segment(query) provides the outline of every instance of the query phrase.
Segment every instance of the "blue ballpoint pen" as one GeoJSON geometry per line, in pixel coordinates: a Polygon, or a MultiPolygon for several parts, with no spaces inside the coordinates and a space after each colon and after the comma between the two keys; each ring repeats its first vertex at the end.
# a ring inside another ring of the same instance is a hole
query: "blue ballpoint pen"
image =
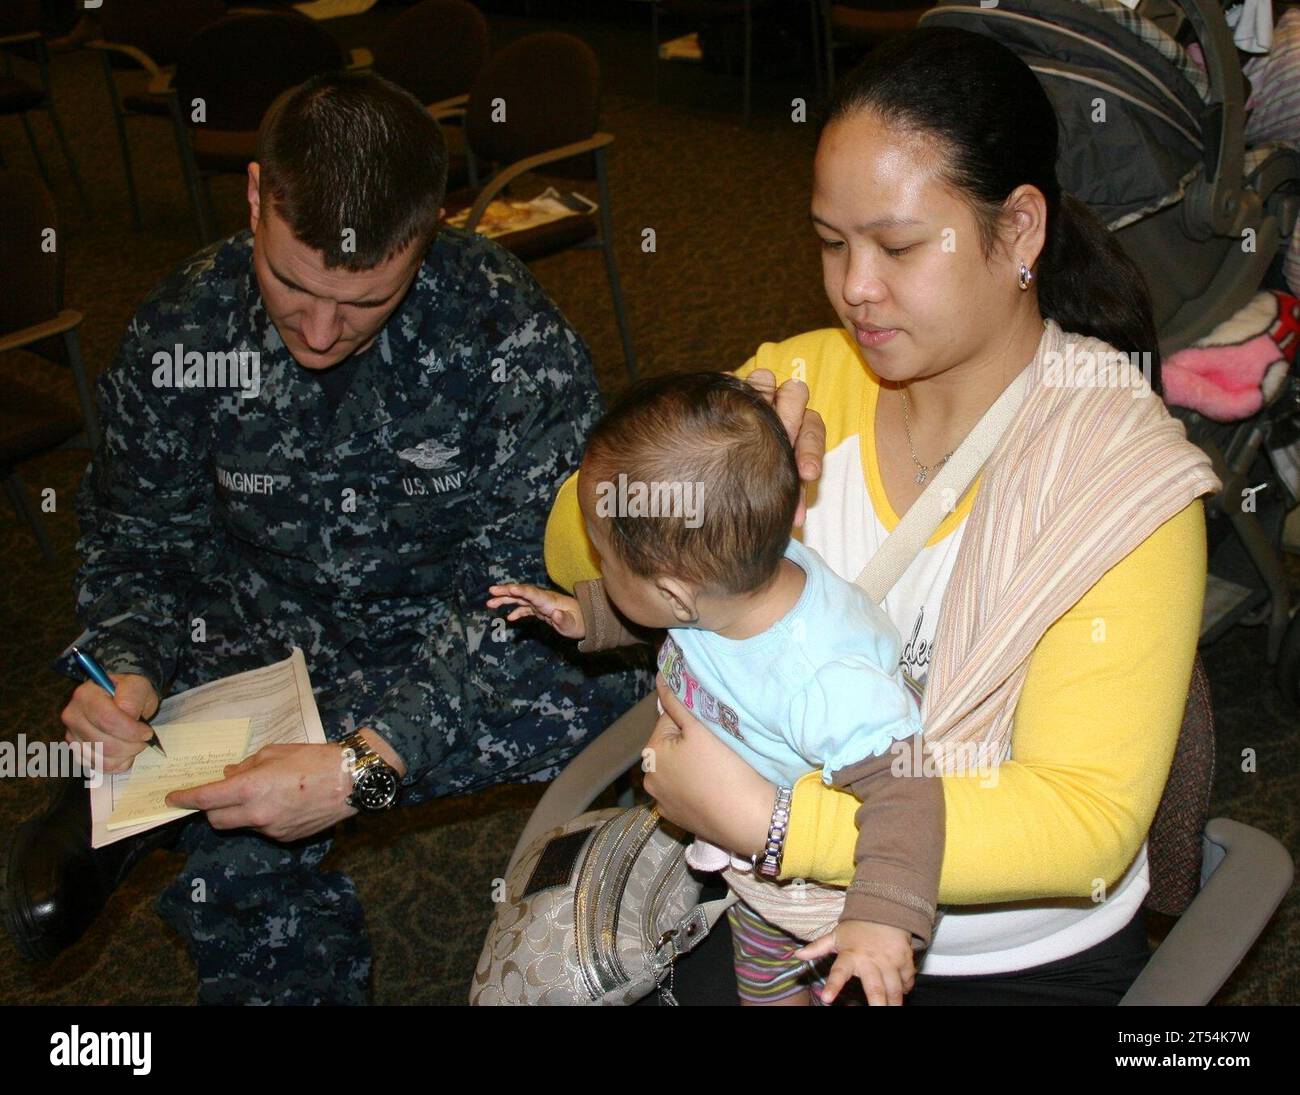
{"type": "MultiPolygon", "coordinates": [[[[71,653],[78,663],[90,678],[112,696],[116,693],[115,686],[104,670],[92,656],[80,650],[75,646],[71,646],[71,653]]],[[[155,747],[165,758],[167,755],[154,731],[146,745],[155,747]]],[[[143,717],[140,721],[147,722],[143,717]]]]}

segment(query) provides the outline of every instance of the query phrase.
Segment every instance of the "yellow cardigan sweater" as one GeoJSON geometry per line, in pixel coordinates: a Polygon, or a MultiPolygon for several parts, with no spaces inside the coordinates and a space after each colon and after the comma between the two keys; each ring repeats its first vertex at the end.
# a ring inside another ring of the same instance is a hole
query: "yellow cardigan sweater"
{"type": "MultiPolygon", "coordinates": [[[[981,786],[980,774],[943,776],[947,828],[939,897],[941,903],[958,905],[1092,894],[1100,877],[1108,886],[1122,875],[1142,845],[1159,802],[1180,727],[1199,630],[1206,577],[1206,537],[1203,505],[1198,499],[1168,521],[1096,583],[1078,603],[1045,632],[1033,654],[1015,716],[1010,759],[1001,765],[996,786],[981,786]]],[[[878,382],[840,329],[826,329],[763,345],[736,375],[767,367],[782,381],[796,375],[810,386],[810,404],[827,422],[827,451],[857,432],[872,506],[887,530],[899,521],[884,492],[875,458],[874,415],[878,382]]],[[[796,785],[782,874],[846,886],[853,876],[857,800],[810,774],[796,785]]],[[[577,505],[576,476],[564,483],[553,506],[545,537],[545,560],[551,577],[563,588],[600,575],[577,505]]],[[[929,541],[936,543],[969,513],[979,479],[929,541]]]]}

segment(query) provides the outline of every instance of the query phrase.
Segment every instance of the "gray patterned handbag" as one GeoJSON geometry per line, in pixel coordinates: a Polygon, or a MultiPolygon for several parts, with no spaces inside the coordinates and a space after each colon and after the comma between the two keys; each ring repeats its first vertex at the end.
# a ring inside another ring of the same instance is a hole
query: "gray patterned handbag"
{"type": "Polygon", "coordinates": [[[697,946],[732,900],[698,903],[701,885],[684,863],[685,840],[666,830],[655,807],[648,805],[624,809],[613,808],[585,813],[536,840],[507,874],[505,900],[498,905],[471,985],[470,1005],[628,1005],[657,988],[663,1003],[675,1004],[670,987],[674,959],[697,946]]]}

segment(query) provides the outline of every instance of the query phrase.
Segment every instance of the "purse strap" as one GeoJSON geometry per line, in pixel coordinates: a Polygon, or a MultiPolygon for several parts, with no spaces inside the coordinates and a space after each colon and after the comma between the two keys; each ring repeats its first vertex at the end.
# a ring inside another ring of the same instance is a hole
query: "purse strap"
{"type": "Polygon", "coordinates": [[[702,911],[710,930],[730,907],[739,901],[739,895],[730,890],[726,897],[703,902],[698,906],[702,911]]]}
{"type": "Polygon", "coordinates": [[[855,580],[855,584],[864,589],[876,604],[880,604],[924,546],[956,501],[960,499],[990,455],[1024,401],[1029,381],[1030,366],[1026,366],[985,413],[925,490],[907,511],[855,580]]]}

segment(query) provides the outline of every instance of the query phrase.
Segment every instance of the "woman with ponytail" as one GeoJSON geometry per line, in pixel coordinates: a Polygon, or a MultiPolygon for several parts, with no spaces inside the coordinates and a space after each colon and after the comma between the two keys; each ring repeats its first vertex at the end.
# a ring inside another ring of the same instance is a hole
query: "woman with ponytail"
{"type": "MultiPolygon", "coordinates": [[[[838,89],[820,134],[813,174],[811,221],[837,326],[762,345],[739,373],[768,388],[797,445],[801,475],[812,482],[797,536],[852,582],[949,456],[1014,379],[1028,371],[1024,401],[983,468],[882,603],[902,636],[900,667],[923,686],[923,733],[943,786],[946,817],[937,925],[913,976],[882,978],[866,991],[870,1003],[1115,1003],[1147,961],[1142,902],[1149,887],[1146,838],[1169,771],[1193,668],[1207,573],[1203,497],[1222,485],[1160,399],[1156,334],[1142,276],[1086,207],[1062,192],[1055,173],[1059,126],[1034,74],[1006,46],[967,31],[924,27],[879,47],[838,89]],[[964,768],[952,761],[969,745],[990,763],[964,768]]],[[[809,775],[785,794],[749,769],[659,682],[665,712],[650,743],[657,761],[645,784],[667,818],[720,847],[760,852],[789,801],[779,877],[848,885],[858,828],[868,834],[881,803],[860,802],[809,775]]],[[[795,944],[769,925],[733,917],[730,926],[742,1000],[808,1002],[818,971],[791,957],[795,944]]],[[[557,501],[547,536],[547,566],[562,586],[594,577],[570,481],[557,501]]],[[[676,967],[679,1000],[734,998],[734,981],[706,956],[731,958],[722,930],[676,967]]],[[[823,959],[837,946],[831,935],[803,955],[823,959]]]]}

